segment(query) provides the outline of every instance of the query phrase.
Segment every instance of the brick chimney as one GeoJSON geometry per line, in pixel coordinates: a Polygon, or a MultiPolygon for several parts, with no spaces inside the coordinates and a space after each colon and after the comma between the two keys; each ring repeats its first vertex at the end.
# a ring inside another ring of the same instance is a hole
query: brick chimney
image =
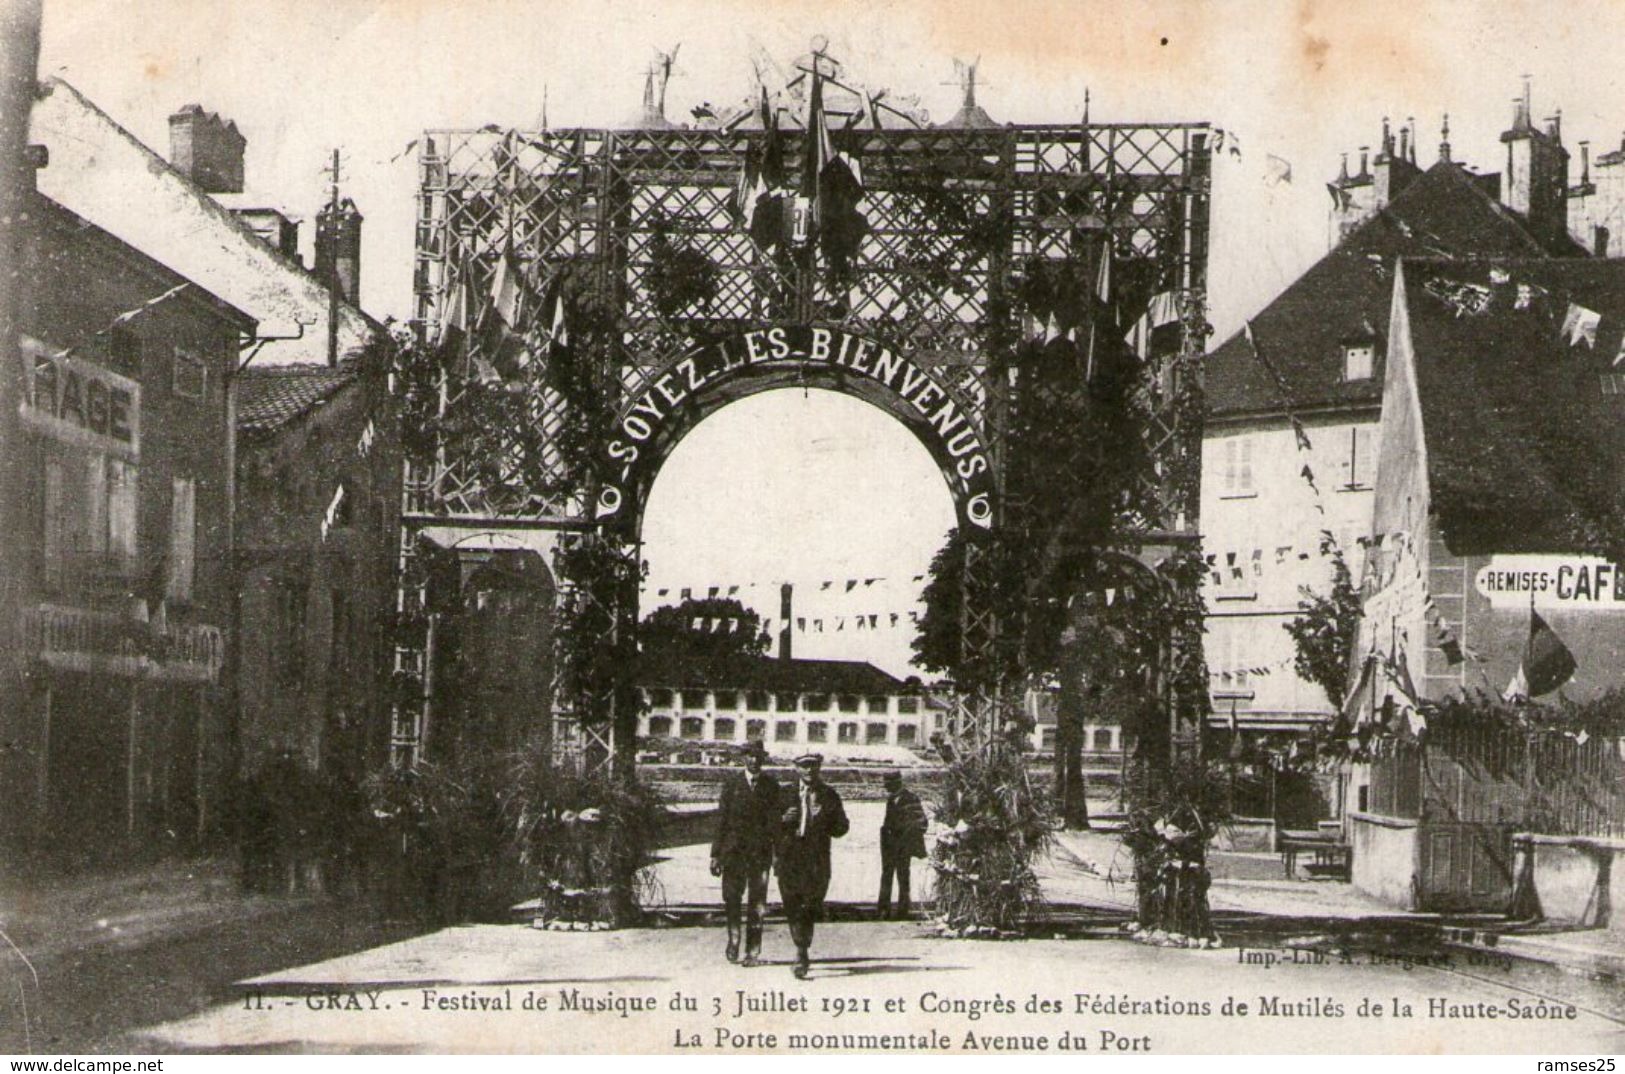
{"type": "Polygon", "coordinates": [[[1332,220],[1336,233],[1335,243],[1341,243],[1351,231],[1379,208],[1375,203],[1375,184],[1369,166],[1369,147],[1361,147],[1359,171],[1351,176],[1349,172],[1348,155],[1344,153],[1338,177],[1327,185],[1332,198],[1332,220]]]}
{"type": "Polygon", "coordinates": [[[341,199],[336,209],[329,204],[318,213],[315,240],[315,274],[324,282],[332,280],[335,268],[340,296],[352,305],[359,306],[359,286],[362,216],[349,198],[341,199]]]}
{"type": "Polygon", "coordinates": [[[1384,116],[1378,151],[1373,159],[1367,147],[1361,147],[1359,172],[1350,176],[1346,154],[1337,178],[1327,185],[1333,201],[1332,216],[1339,244],[1355,228],[1388,205],[1412,181],[1422,173],[1415,162],[1414,120],[1400,130],[1397,143],[1388,118],[1384,116]]]}
{"type": "Polygon", "coordinates": [[[1421,172],[1414,160],[1411,131],[1414,126],[1413,119],[1401,130],[1397,151],[1394,136],[1386,116],[1383,121],[1382,147],[1373,163],[1374,204],[1376,209],[1384,208],[1421,172]]]}
{"type": "Polygon", "coordinates": [[[199,104],[188,104],[169,117],[170,135],[170,159],[175,168],[208,193],[241,193],[244,188],[244,156],[246,141],[232,121],[222,119],[218,114],[205,112],[199,104]]]}
{"type": "Polygon", "coordinates": [[[1532,123],[1530,86],[1526,78],[1522,97],[1513,99],[1513,125],[1500,136],[1507,149],[1506,165],[1501,177],[1500,200],[1505,207],[1523,216],[1531,231],[1545,243],[1555,243],[1567,232],[1568,154],[1561,144],[1561,117],[1557,114],[1548,120],[1544,132],[1532,123]]]}

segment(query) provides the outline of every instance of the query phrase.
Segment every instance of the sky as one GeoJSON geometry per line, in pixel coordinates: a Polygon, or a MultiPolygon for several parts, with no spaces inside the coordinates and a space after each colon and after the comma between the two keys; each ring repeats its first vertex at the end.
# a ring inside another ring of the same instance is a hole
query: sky
{"type": "Polygon", "coordinates": [[[645,604],[676,603],[685,587],[697,597],[732,595],[774,622],[769,630],[776,639],[780,625],[780,582],[792,583],[792,619],[799,621],[791,652],[798,657],[869,660],[899,677],[921,673],[909,667],[914,613],[928,561],[954,522],[953,501],[933,459],[909,430],[873,405],[837,392],[789,389],[763,393],[735,402],[700,424],[681,442],[658,475],[648,502],[643,536],[649,568],[645,604]]]}
{"type": "MultiPolygon", "coordinates": [[[[1589,138],[1596,154],[1618,148],[1625,125],[1625,85],[1616,53],[1625,35],[1625,5],[1614,2],[1311,0],[1122,3],[1091,0],[223,0],[151,0],[115,6],[93,0],[46,0],[40,72],[65,78],[148,144],[166,153],[168,114],[192,101],[234,119],[247,137],[247,186],[308,219],[324,197],[328,154],[343,149],[343,187],[365,214],[361,302],[375,316],[410,314],[415,139],[428,128],[538,125],[544,108],[552,127],[616,125],[636,112],[653,51],[681,45],[668,94],[668,116],[680,122],[701,101],[729,104],[752,95],[754,55],[788,66],[821,36],[852,80],[917,98],[937,120],[958,107],[953,61],[980,59],[979,103],[999,122],[1065,122],[1080,117],[1086,88],[1096,122],[1208,121],[1228,132],[1228,146],[1215,165],[1209,304],[1219,341],[1327,250],[1327,192],[1341,154],[1377,144],[1382,118],[1416,120],[1421,165],[1434,162],[1441,116],[1448,111],[1456,159],[1498,171],[1512,99],[1530,75],[1537,119],[1561,107],[1567,145],[1589,138]]],[[[645,535],[652,569],[681,586],[732,563],[735,579],[819,581],[845,570],[864,577],[914,577],[929,559],[947,492],[934,472],[905,484],[913,441],[859,403],[814,397],[759,397],[723,408],[679,447],[656,486],[645,535]],[[716,531],[721,507],[755,512],[738,549],[716,531]]],[[[798,655],[850,655],[812,637],[798,655]]],[[[907,641],[874,657],[894,672],[907,641]]]]}

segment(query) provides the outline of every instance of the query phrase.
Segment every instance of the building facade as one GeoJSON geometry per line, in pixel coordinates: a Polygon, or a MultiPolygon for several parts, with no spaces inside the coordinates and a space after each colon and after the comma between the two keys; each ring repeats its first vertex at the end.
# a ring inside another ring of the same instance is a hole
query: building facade
{"type": "Polygon", "coordinates": [[[647,711],[640,717],[640,738],[731,744],[760,742],[777,756],[810,750],[862,756],[864,747],[925,748],[942,727],[943,709],[932,703],[927,695],[866,662],[765,658],[731,663],[724,674],[700,674],[673,669],[649,672],[643,691],[647,711]]]}
{"type": "MultiPolygon", "coordinates": [[[[1363,583],[1363,615],[1356,654],[1366,672],[1348,707],[1355,727],[1380,724],[1385,712],[1453,697],[1512,693],[1533,657],[1536,616],[1572,655],[1573,672],[1534,691],[1579,702],[1625,685],[1625,467],[1625,400],[1612,369],[1625,339],[1625,262],[1505,259],[1470,262],[1407,259],[1396,274],[1371,563],[1363,583]]],[[[1575,735],[1501,734],[1493,726],[1436,734],[1423,716],[1388,730],[1402,740],[1347,770],[1345,826],[1353,847],[1355,885],[1407,908],[1494,911],[1510,907],[1516,878],[1514,839],[1616,839],[1625,832],[1625,767],[1615,742],[1575,735]]]]}
{"type": "MultiPolygon", "coordinates": [[[[362,604],[389,587],[372,579],[360,590],[362,567],[334,563],[355,551],[342,516],[322,543],[304,528],[322,524],[334,492],[312,513],[313,482],[331,479],[369,497],[382,489],[392,524],[399,511],[398,491],[375,472],[362,482],[323,438],[351,435],[349,388],[338,390],[333,413],[268,444],[252,416],[246,433],[256,457],[246,471],[237,464],[240,369],[272,365],[315,367],[338,377],[381,327],[353,304],[359,276],[360,213],[342,199],[329,206],[316,247],[326,279],[300,261],[297,216],[246,190],[245,138],[232,122],[192,104],[169,116],[169,160],[153,151],[65,81],[44,79],[30,113],[28,138],[38,149],[37,186],[46,208],[26,262],[33,273],[27,368],[34,390],[59,392],[56,410],[79,418],[30,419],[40,454],[35,504],[38,570],[25,578],[21,650],[31,672],[30,698],[6,763],[7,824],[34,838],[51,825],[100,833],[82,846],[185,843],[222,826],[225,789],[270,742],[310,757],[326,748],[293,731],[293,708],[335,705],[340,722],[370,689],[372,641],[341,647],[328,681],[357,698],[290,690],[259,667],[268,652],[326,661],[310,622],[361,630],[362,604]],[[260,607],[249,607],[250,637],[239,630],[237,520],[249,518],[248,571],[263,569],[266,556],[302,561],[325,602],[340,593],[340,612],[318,601],[278,639],[265,638],[260,607]],[[284,474],[281,489],[258,488],[240,503],[237,477],[260,483],[264,466],[284,474]]],[[[370,499],[357,513],[371,524],[378,510],[370,499]]]]}
{"type": "MultiPolygon", "coordinates": [[[[1082,725],[1082,753],[1086,765],[1109,762],[1115,765],[1132,749],[1132,736],[1127,736],[1118,722],[1090,713],[1085,715],[1082,725]]],[[[1032,749],[1041,756],[1053,756],[1057,745],[1058,727],[1057,715],[1059,687],[1030,689],[1024,697],[1024,706],[1032,728],[1030,735],[1032,749]]]]}
{"type": "Polygon", "coordinates": [[[312,770],[351,780],[387,760],[387,704],[383,679],[390,623],[400,490],[400,453],[385,371],[355,359],[337,366],[284,365],[245,369],[240,385],[237,411],[239,516],[236,546],[240,763],[245,775],[260,770],[272,759],[291,754],[312,770]]]}
{"type": "Polygon", "coordinates": [[[1260,738],[1303,738],[1324,725],[1340,703],[1294,670],[1295,643],[1285,627],[1298,616],[1305,593],[1327,593],[1338,553],[1358,584],[1372,533],[1375,482],[1383,449],[1379,429],[1389,357],[1389,317],[1396,267],[1401,257],[1581,257],[1586,252],[1566,233],[1567,201],[1550,195],[1566,181],[1568,159],[1555,123],[1542,130],[1530,123],[1526,98],[1504,136],[1508,170],[1500,175],[1476,173],[1453,159],[1447,125],[1433,166],[1419,167],[1414,127],[1394,133],[1385,122],[1375,157],[1362,153],[1356,173],[1346,165],[1329,187],[1337,246],[1208,356],[1205,380],[1209,407],[1204,436],[1201,514],[1208,571],[1204,590],[1213,728],[1260,738]]]}
{"type": "Polygon", "coordinates": [[[29,219],[21,316],[26,464],[21,468],[26,516],[7,526],[8,539],[20,542],[26,569],[14,580],[23,612],[14,637],[26,674],[22,703],[11,707],[3,757],[6,834],[19,845],[90,861],[140,847],[192,844],[214,824],[232,762],[231,698],[224,673],[231,608],[230,552],[233,539],[231,385],[241,342],[255,331],[253,318],[49,198],[37,195],[29,219]]]}

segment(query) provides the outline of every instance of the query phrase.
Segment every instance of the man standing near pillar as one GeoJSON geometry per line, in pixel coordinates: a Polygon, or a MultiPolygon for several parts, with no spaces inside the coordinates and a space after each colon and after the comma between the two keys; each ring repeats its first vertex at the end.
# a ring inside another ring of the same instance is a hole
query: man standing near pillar
{"type": "Polygon", "coordinates": [[[913,859],[926,857],[925,838],[927,821],[924,809],[918,796],[904,786],[901,773],[891,769],[884,777],[887,799],[885,815],[880,834],[882,876],[878,902],[879,917],[891,918],[893,877],[895,877],[898,895],[897,911],[900,918],[908,918],[911,907],[911,864],[913,859]]]}
{"type": "Polygon", "coordinates": [[[810,971],[809,950],[816,921],[821,915],[831,876],[830,840],[845,835],[850,827],[840,795],[820,779],[822,756],[814,752],[796,758],[798,781],[795,798],[782,815],[778,863],[780,894],[797,954],[793,972],[798,979],[806,979],[810,971]]]}
{"type": "Polygon", "coordinates": [[[723,785],[719,803],[719,823],[711,851],[710,872],[720,878],[727,925],[726,958],[731,962],[739,962],[741,902],[745,902],[744,965],[754,965],[759,957],[769,872],[772,866],[781,806],[780,789],[775,779],[762,771],[766,750],[759,741],[753,741],[744,748],[742,773],[731,775],[723,785]]]}

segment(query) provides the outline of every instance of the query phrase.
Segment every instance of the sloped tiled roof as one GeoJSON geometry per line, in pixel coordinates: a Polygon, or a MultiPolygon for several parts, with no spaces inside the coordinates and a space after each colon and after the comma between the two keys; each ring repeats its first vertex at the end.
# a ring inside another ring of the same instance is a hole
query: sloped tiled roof
{"type": "MultiPolygon", "coordinates": [[[[1540,256],[1547,253],[1519,218],[1485,193],[1483,180],[1451,162],[1439,162],[1411,182],[1382,210],[1362,224],[1251,320],[1256,347],[1286,383],[1292,407],[1297,411],[1379,405],[1396,257],[1540,256]],[[1351,382],[1343,381],[1342,347],[1346,340],[1364,336],[1375,341],[1378,359],[1372,378],[1351,382]]],[[[1261,366],[1243,332],[1237,332],[1207,356],[1204,372],[1209,415],[1284,414],[1280,390],[1267,369],[1261,366]]],[[[1581,252],[1570,246],[1554,252],[1566,255],[1581,252]]]]}
{"type": "MultiPolygon", "coordinates": [[[[210,290],[255,318],[268,345],[258,359],[262,365],[311,363],[326,360],[330,297],[325,281],[264,241],[243,221],[63,79],[47,77],[29,115],[29,138],[48,147],[51,164],[38,172],[39,191],[188,279],[206,282],[210,290]]],[[[341,355],[360,351],[382,326],[350,302],[337,303],[337,344],[341,355]]]]}
{"type": "Polygon", "coordinates": [[[1602,383],[1625,339],[1625,260],[1525,260],[1471,261],[1405,260],[1405,294],[1427,454],[1432,506],[1449,547],[1458,554],[1541,552],[1619,554],[1625,550],[1625,396],[1603,394],[1602,383]],[[1594,346],[1569,342],[1562,330],[1571,303],[1600,314],[1594,346]]]}
{"type": "Polygon", "coordinates": [[[301,365],[250,367],[241,374],[237,404],[237,424],[239,431],[249,435],[264,434],[277,430],[325,402],[360,375],[359,363],[346,362],[334,367],[323,365],[301,365]]]}
{"type": "Polygon", "coordinates": [[[639,679],[649,686],[753,689],[777,692],[868,694],[898,693],[905,688],[903,682],[868,662],[837,660],[800,659],[783,660],[771,657],[741,658],[710,668],[661,660],[646,653],[639,679]]]}

